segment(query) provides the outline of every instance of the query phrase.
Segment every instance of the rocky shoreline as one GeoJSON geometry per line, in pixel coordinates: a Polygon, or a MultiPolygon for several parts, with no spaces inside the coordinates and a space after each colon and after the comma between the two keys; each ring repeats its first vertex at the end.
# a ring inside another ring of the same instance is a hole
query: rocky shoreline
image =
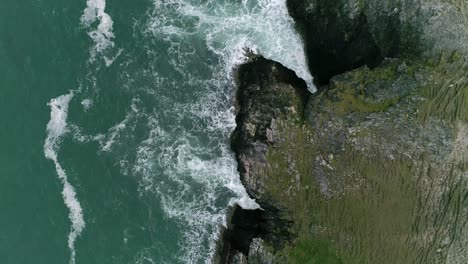
{"type": "Polygon", "coordinates": [[[276,140],[273,127],[274,119],[286,114],[287,115],[293,114],[300,118],[304,116],[305,104],[309,96],[305,82],[297,77],[295,73],[276,62],[268,60],[258,56],[252,56],[250,62],[242,65],[238,68],[237,116],[236,120],[237,126],[231,138],[232,148],[236,154],[241,179],[249,195],[257,200],[262,209],[253,211],[245,210],[238,206],[233,207],[229,216],[228,227],[224,230],[219,246],[216,263],[245,263],[247,255],[252,255],[254,250],[259,251],[263,240],[270,241],[272,246],[278,249],[284,247],[286,243],[292,240],[292,235],[288,232],[292,221],[285,216],[283,209],[278,208],[265,193],[265,187],[260,185],[265,181],[257,176],[262,175],[260,171],[267,165],[266,150],[276,140]],[[256,239],[257,250],[252,248],[252,242],[256,239]],[[297,107],[296,102],[300,102],[301,107],[297,107]]]}
{"type": "Polygon", "coordinates": [[[232,147],[237,157],[241,179],[251,197],[257,200],[263,210],[247,211],[237,207],[232,209],[228,225],[220,240],[214,263],[468,263],[468,128],[468,3],[456,0],[439,1],[315,0],[288,0],[288,7],[305,41],[310,69],[320,87],[318,94],[309,95],[303,81],[279,63],[256,57],[238,68],[238,101],[237,127],[232,136],[232,147]]]}

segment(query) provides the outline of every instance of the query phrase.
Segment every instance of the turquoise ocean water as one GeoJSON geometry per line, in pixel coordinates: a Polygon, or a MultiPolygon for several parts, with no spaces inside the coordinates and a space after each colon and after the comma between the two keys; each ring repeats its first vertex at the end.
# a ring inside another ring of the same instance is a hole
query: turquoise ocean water
{"type": "Polygon", "coordinates": [[[237,203],[246,208],[257,208],[256,203],[247,196],[239,178],[234,157],[229,147],[229,135],[235,126],[234,95],[235,91],[233,69],[245,60],[243,49],[249,48],[294,70],[313,87],[306,65],[302,43],[287,12],[284,0],[133,0],[85,0],[69,1],[47,0],[2,0],[0,7],[0,263],[209,263],[212,257],[219,228],[225,221],[226,210],[230,204],[237,203]]]}

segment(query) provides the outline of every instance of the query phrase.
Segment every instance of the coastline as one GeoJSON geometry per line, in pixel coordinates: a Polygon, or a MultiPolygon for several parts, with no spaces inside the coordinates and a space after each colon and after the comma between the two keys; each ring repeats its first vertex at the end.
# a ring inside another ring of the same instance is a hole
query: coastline
{"type": "Polygon", "coordinates": [[[467,181],[465,177],[468,159],[462,137],[468,123],[468,106],[463,97],[468,89],[467,70],[467,49],[461,41],[463,36],[447,44],[443,33],[435,33],[439,24],[449,24],[448,32],[455,31],[461,22],[453,19],[453,3],[445,5],[440,16],[433,18],[426,10],[434,7],[432,3],[419,4],[409,0],[405,10],[387,8],[398,13],[387,14],[372,0],[366,1],[355,9],[350,9],[345,0],[330,4],[320,0],[290,0],[287,5],[305,40],[311,72],[317,77],[318,93],[309,96],[303,82],[295,74],[278,63],[256,56],[238,68],[237,127],[232,136],[232,148],[236,155],[241,180],[249,194],[265,210],[253,217],[244,217],[242,208],[232,208],[227,229],[220,236],[216,263],[315,263],[438,263],[464,263],[468,258],[468,251],[462,247],[468,239],[468,225],[457,220],[466,216],[467,181]],[[318,22],[332,15],[346,17],[331,25],[318,22]],[[308,27],[312,22],[321,29],[315,32],[308,27]],[[332,61],[321,69],[320,63],[328,58],[332,61]],[[411,12],[419,14],[413,19],[406,20],[411,12]],[[321,44],[310,47],[311,38],[321,44]],[[316,9],[300,8],[312,3],[316,9]],[[341,58],[343,63],[334,65],[333,61],[341,58]],[[347,35],[351,25],[353,38],[347,35]]]}

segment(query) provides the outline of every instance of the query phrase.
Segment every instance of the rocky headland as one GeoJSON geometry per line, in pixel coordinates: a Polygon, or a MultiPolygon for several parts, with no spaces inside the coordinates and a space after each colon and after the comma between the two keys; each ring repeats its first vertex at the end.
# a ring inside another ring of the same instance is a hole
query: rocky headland
{"type": "Polygon", "coordinates": [[[263,210],[248,211],[235,207],[220,243],[216,263],[389,263],[468,263],[468,2],[460,0],[427,1],[409,0],[288,0],[288,7],[305,42],[309,66],[319,88],[317,94],[309,94],[303,81],[280,64],[260,57],[254,57],[238,69],[238,104],[237,127],[232,136],[232,147],[236,154],[241,179],[251,197],[257,199],[263,210]]]}

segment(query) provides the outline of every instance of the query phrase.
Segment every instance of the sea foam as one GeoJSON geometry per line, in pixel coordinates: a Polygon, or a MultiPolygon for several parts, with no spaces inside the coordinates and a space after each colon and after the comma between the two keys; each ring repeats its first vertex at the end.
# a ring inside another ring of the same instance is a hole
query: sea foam
{"type": "Polygon", "coordinates": [[[235,84],[235,68],[247,61],[246,50],[250,50],[265,57],[279,62],[292,70],[307,83],[310,92],[315,92],[315,87],[307,65],[302,41],[294,28],[294,22],[289,15],[284,0],[234,1],[212,0],[205,1],[185,0],[160,1],[156,0],[147,31],[163,49],[155,45],[147,54],[156,58],[164,53],[164,62],[154,61],[166,70],[171,70],[176,79],[155,86],[153,94],[157,94],[154,105],[172,109],[168,111],[156,109],[152,116],[153,122],[147,126],[151,131],[149,138],[139,145],[132,172],[142,178],[141,189],[144,194],[156,194],[167,217],[178,224],[183,232],[183,237],[179,245],[182,251],[178,258],[181,263],[210,263],[214,253],[221,225],[226,221],[226,205],[235,203],[246,209],[256,209],[260,206],[249,197],[240,180],[235,159],[229,145],[229,137],[236,125],[234,104],[235,84]],[[182,101],[186,91],[193,95],[189,100],[182,101]],[[174,101],[168,104],[163,95],[174,101]]]}
{"type": "MultiPolygon", "coordinates": [[[[289,14],[284,0],[267,0],[234,2],[224,1],[209,1],[203,2],[187,0],[167,1],[156,0],[153,19],[149,25],[149,32],[171,44],[167,52],[175,58],[168,61],[173,68],[182,74],[187,83],[193,84],[200,83],[200,86],[215,87],[205,95],[205,99],[188,111],[209,122],[207,129],[220,132],[228,136],[235,127],[235,114],[232,108],[225,109],[224,105],[229,102],[232,93],[226,93],[225,86],[235,86],[234,73],[236,68],[241,64],[247,61],[246,50],[250,50],[267,58],[275,60],[295,71],[298,76],[306,81],[310,92],[315,92],[316,90],[306,62],[303,44],[301,39],[294,28],[294,22],[289,14]],[[197,60],[194,48],[183,45],[193,38],[203,39],[207,48],[219,58],[219,65],[209,66],[213,74],[209,80],[200,80],[190,73],[191,69],[187,62],[197,60]]],[[[249,198],[236,173],[234,178],[230,172],[219,176],[228,181],[223,184],[239,196],[234,201],[247,209],[259,208],[254,201],[249,198]]],[[[217,171],[223,171],[222,167],[217,171]]]]}
{"type": "Polygon", "coordinates": [[[304,45],[300,36],[294,28],[294,21],[289,15],[285,0],[245,0],[241,2],[217,1],[212,0],[201,3],[199,1],[181,0],[167,2],[156,0],[154,19],[149,29],[160,37],[173,41],[178,38],[182,38],[196,34],[204,38],[209,49],[223,59],[225,74],[232,74],[234,68],[245,61],[244,50],[249,49],[267,58],[279,62],[294,72],[307,83],[309,91],[313,93],[317,90],[309,71],[304,50],[304,45]],[[181,18],[185,20],[192,21],[188,28],[177,27],[181,18]],[[162,13],[169,9],[176,11],[172,14],[166,15],[162,13]]]}
{"type": "Polygon", "coordinates": [[[58,160],[58,149],[59,151],[62,136],[69,132],[67,125],[68,105],[73,96],[73,91],[68,94],[52,99],[48,104],[51,109],[51,117],[49,122],[47,125],[47,137],[44,146],[44,153],[46,158],[52,160],[54,163],[58,177],[63,186],[62,194],[65,204],[69,210],[69,217],[72,223],[70,232],[68,238],[68,246],[71,252],[70,263],[75,264],[75,248],[74,246],[76,238],[78,237],[85,227],[85,222],[83,216],[82,208],[76,196],[75,190],[68,180],[66,172],[61,166],[58,160]]]}
{"type": "MultiPolygon", "coordinates": [[[[49,104],[52,109],[45,149],[46,156],[56,164],[58,174],[64,185],[64,198],[70,213],[72,227],[69,237],[69,245],[74,260],[74,241],[85,226],[81,209],[75,193],[57,159],[61,137],[71,130],[77,143],[98,142],[101,154],[116,158],[124,174],[132,174],[140,179],[140,196],[158,197],[165,217],[180,228],[182,237],[173,237],[179,242],[177,254],[156,257],[155,250],[147,251],[141,257],[141,263],[167,258],[169,263],[211,263],[222,224],[226,223],[227,205],[236,203],[246,209],[259,209],[258,204],[250,198],[240,180],[234,155],[229,147],[229,136],[236,126],[234,104],[235,82],[235,69],[247,60],[245,50],[249,49],[270,59],[275,60],[295,71],[298,76],[306,81],[311,92],[316,91],[308,70],[302,42],[287,11],[285,0],[232,1],[226,0],[176,0],[162,1],[156,0],[148,22],[145,43],[147,65],[127,54],[122,58],[130,60],[125,65],[131,65],[121,70],[129,84],[122,84],[132,96],[141,96],[147,108],[137,109],[133,101],[124,118],[105,132],[94,135],[86,135],[78,125],[66,125],[68,104],[74,94],[65,95],[52,100],[49,104]],[[149,91],[142,96],[142,90],[149,91]]],[[[105,0],[89,0],[80,20],[94,43],[89,61],[102,60],[108,67],[120,53],[113,51],[114,45],[113,21],[105,11],[106,4],[105,0]]],[[[90,102],[98,104],[99,100],[83,101],[83,110],[87,111],[90,102]]],[[[160,226],[161,232],[171,227],[160,226]]]]}
{"type": "MultiPolygon", "coordinates": [[[[113,41],[114,37],[113,28],[113,21],[110,15],[105,12],[106,4],[106,0],[87,0],[87,6],[84,10],[81,20],[82,25],[90,29],[94,22],[99,21],[98,27],[93,30],[88,31],[88,34],[93,41],[95,45],[91,49],[90,62],[95,62],[97,54],[102,54],[115,46],[113,41]]],[[[107,66],[110,66],[121,51],[120,51],[115,55],[108,58],[105,54],[104,59],[107,66]]]]}

